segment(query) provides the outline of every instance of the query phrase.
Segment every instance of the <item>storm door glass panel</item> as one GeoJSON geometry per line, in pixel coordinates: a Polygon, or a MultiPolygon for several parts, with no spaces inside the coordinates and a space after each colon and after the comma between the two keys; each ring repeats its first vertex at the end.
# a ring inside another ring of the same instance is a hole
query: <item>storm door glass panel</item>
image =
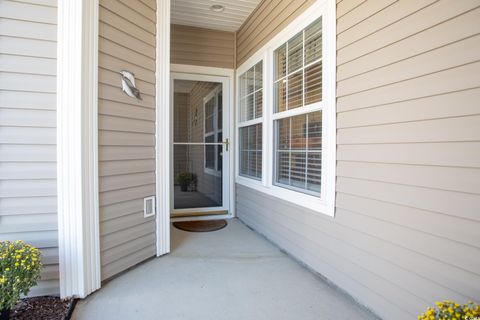
{"type": "Polygon", "coordinates": [[[174,116],[173,127],[173,151],[174,209],[196,209],[217,208],[223,206],[223,176],[222,172],[223,164],[223,149],[222,145],[223,137],[223,113],[221,83],[180,80],[174,80],[174,95],[173,112],[174,116]]]}

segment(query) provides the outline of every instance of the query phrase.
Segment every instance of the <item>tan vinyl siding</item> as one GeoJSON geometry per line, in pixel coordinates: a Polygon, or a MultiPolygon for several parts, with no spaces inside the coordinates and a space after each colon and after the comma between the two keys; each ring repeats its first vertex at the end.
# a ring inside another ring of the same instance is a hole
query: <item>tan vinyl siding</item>
{"type": "Polygon", "coordinates": [[[0,1],[0,240],[23,240],[41,249],[44,266],[39,284],[31,290],[30,295],[59,294],[58,242],[57,221],[56,186],[56,52],[57,15],[56,1],[50,1],[44,4],[7,1],[0,1]]]}
{"type": "Polygon", "coordinates": [[[237,66],[239,66],[269,41],[273,36],[284,28],[307,8],[315,2],[315,0],[263,0],[241,27],[236,34],[237,50],[236,54],[237,66]]]}
{"type": "Polygon", "coordinates": [[[226,68],[234,69],[235,63],[234,53],[235,49],[235,34],[232,32],[220,31],[180,25],[171,25],[171,62],[175,64],[182,64],[202,66],[226,68]]]}
{"type": "Polygon", "coordinates": [[[384,319],[413,319],[436,300],[451,299],[462,302],[480,297],[480,182],[480,121],[478,105],[480,98],[480,11],[478,1],[349,1],[343,0],[337,4],[337,154],[336,211],[333,219],[237,184],[237,211],[240,218],[349,293],[384,319]]]}
{"type": "Polygon", "coordinates": [[[99,184],[101,252],[101,271],[102,279],[106,279],[154,255],[155,251],[155,227],[154,218],[143,218],[143,197],[155,195],[155,9],[139,1],[100,0],[99,23],[99,184]],[[135,74],[137,86],[141,92],[143,100],[138,101],[125,95],[121,90],[119,71],[126,69],[135,74]]]}

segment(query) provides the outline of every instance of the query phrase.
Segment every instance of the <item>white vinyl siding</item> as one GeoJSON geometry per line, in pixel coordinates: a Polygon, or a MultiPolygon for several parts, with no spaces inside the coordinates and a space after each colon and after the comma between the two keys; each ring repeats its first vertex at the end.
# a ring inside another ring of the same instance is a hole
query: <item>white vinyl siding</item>
{"type": "Polygon", "coordinates": [[[22,240],[41,249],[43,267],[40,283],[30,291],[30,295],[57,295],[59,291],[56,172],[56,55],[57,16],[56,1],[49,1],[42,4],[34,2],[24,2],[1,0],[0,5],[0,240],[22,240]]]}
{"type": "MultiPolygon", "coordinates": [[[[463,302],[480,297],[480,219],[479,215],[480,193],[480,121],[478,103],[480,99],[480,38],[479,33],[480,9],[476,0],[456,1],[345,1],[337,1],[337,151],[336,210],[334,219],[318,215],[314,212],[267,195],[260,194],[253,188],[237,184],[237,213],[239,218],[340,287],[384,319],[413,319],[436,301],[447,299],[463,302]]],[[[256,37],[256,33],[240,32],[244,38],[256,37]]],[[[274,17],[261,17],[263,22],[274,17]]]]}

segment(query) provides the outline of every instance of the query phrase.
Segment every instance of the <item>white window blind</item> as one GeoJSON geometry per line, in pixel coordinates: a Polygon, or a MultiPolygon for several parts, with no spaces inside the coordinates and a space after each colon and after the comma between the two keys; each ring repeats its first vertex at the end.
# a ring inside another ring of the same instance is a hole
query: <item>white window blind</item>
{"type": "Polygon", "coordinates": [[[239,151],[240,155],[239,160],[239,175],[259,180],[262,178],[262,128],[263,106],[263,62],[261,61],[255,65],[240,76],[239,81],[240,88],[239,89],[240,100],[239,117],[239,132],[240,142],[239,151]]]}
{"type": "Polygon", "coordinates": [[[321,109],[322,93],[322,19],[319,18],[299,33],[294,36],[274,51],[274,82],[273,86],[274,94],[274,157],[275,161],[274,176],[274,184],[283,187],[314,195],[320,196],[321,188],[322,130],[322,113],[321,109]],[[294,117],[289,111],[296,109],[294,117]]]}

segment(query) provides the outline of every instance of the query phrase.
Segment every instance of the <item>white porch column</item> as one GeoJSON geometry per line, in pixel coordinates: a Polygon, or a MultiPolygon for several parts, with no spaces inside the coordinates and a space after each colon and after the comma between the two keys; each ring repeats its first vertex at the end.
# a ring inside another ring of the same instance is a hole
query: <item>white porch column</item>
{"type": "Polygon", "coordinates": [[[170,0],[157,0],[157,20],[156,53],[156,183],[157,205],[157,247],[157,256],[170,253],[170,212],[171,208],[170,189],[170,174],[171,170],[170,157],[171,152],[170,135],[171,126],[170,121],[170,46],[170,0]]]}
{"type": "Polygon", "coordinates": [[[60,272],[60,289],[61,297],[73,296],[83,298],[100,287],[99,227],[98,208],[98,127],[97,123],[98,87],[98,0],[86,0],[80,1],[58,0],[58,40],[57,63],[57,165],[58,209],[58,232],[60,272]]]}

